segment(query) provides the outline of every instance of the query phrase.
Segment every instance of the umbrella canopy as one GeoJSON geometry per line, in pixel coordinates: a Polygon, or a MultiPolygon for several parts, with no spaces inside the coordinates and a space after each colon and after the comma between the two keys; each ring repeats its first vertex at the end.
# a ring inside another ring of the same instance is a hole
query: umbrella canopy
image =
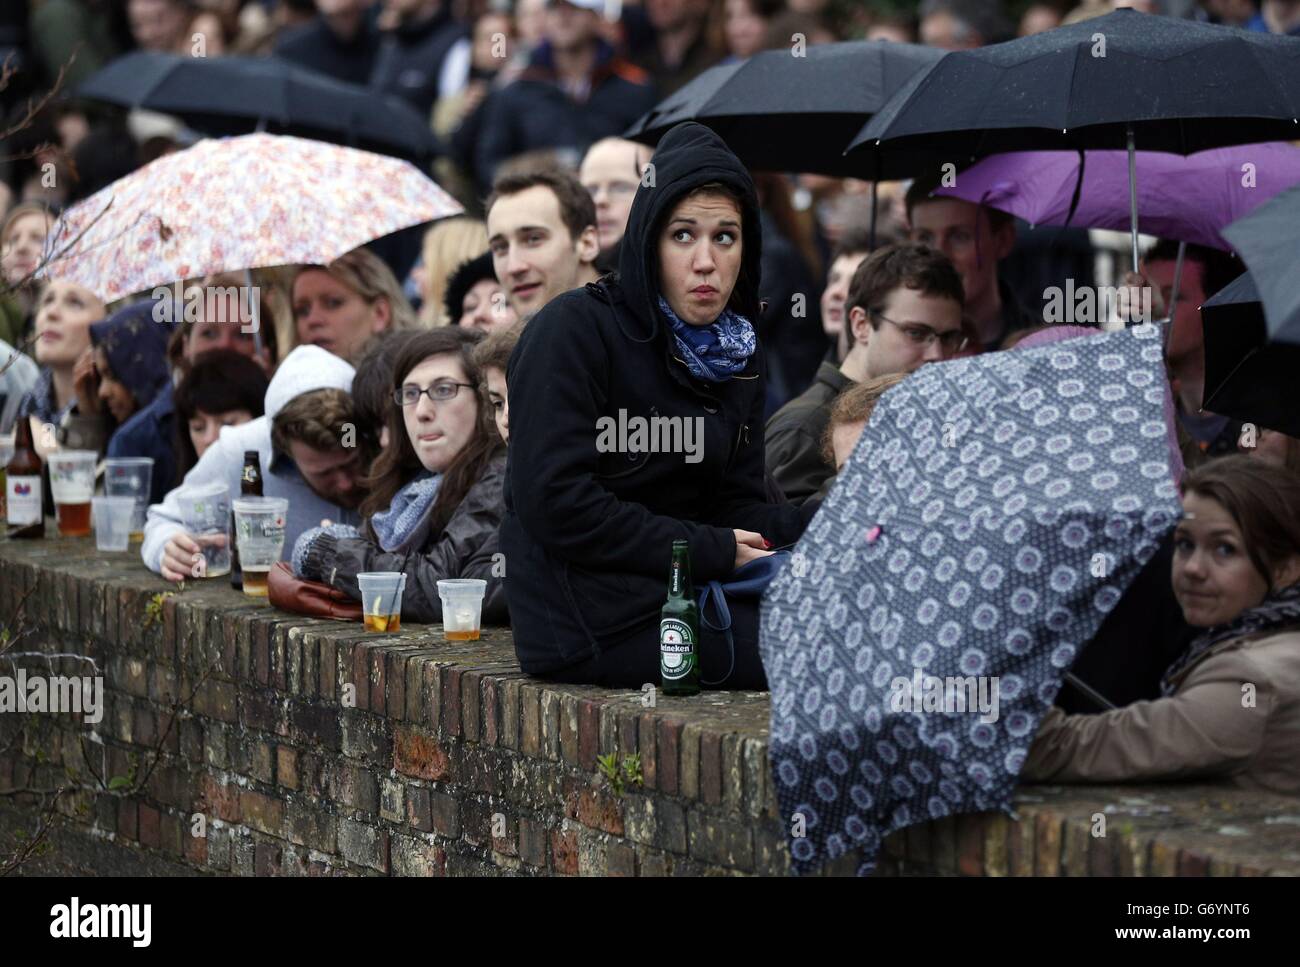
{"type": "MultiPolygon", "coordinates": [[[[1143,232],[1229,251],[1234,247],[1220,234],[1222,229],[1287,188],[1300,183],[1300,148],[1278,142],[1214,149],[1186,156],[1142,150],[1136,153],[1138,210],[1143,232]]],[[[1124,151],[1097,150],[1084,152],[1082,186],[1079,182],[1081,155],[1077,152],[1014,152],[987,157],[957,175],[953,186],[938,188],[933,194],[956,197],[1002,210],[1035,225],[1067,225],[1127,231],[1130,226],[1127,155],[1124,151]]]]}
{"type": "Polygon", "coordinates": [[[1276,342],[1300,345],[1300,276],[1297,272],[1297,259],[1300,255],[1300,185],[1282,193],[1224,230],[1224,235],[1237,251],[1249,269],[1261,301],[1270,339],[1276,342]]]}
{"type": "Polygon", "coordinates": [[[323,264],[367,242],[401,229],[462,212],[461,206],[409,162],[312,140],[262,134],[204,141],[186,150],[160,158],[68,209],[55,224],[45,245],[49,258],[42,275],[79,282],[107,301],[188,278],[231,271],[289,264],[323,264]]]}
{"type": "Polygon", "coordinates": [[[1044,346],[927,365],[884,394],[844,471],[783,570],[763,596],[759,643],[772,694],[770,752],[776,789],[796,871],[806,872],[851,850],[859,850],[868,872],[884,835],[898,828],[962,812],[1010,809],[1012,792],[1029,745],[1079,650],[1093,635],[1180,514],[1164,420],[1165,382],[1159,332],[1148,325],[1044,346]],[[962,705],[954,692],[933,704],[935,681],[942,692],[960,682],[962,705]]]}
{"type": "Polygon", "coordinates": [[[131,108],[149,109],[177,116],[197,130],[210,135],[236,135],[257,130],[318,139],[422,160],[435,152],[436,143],[426,119],[399,98],[380,94],[273,57],[228,56],[208,58],[138,50],[115,60],[87,79],[78,89],[78,96],[131,108]]]}
{"type": "Polygon", "coordinates": [[[1300,346],[1283,342],[1271,342],[1262,304],[1251,273],[1244,273],[1201,305],[1206,367],[1204,409],[1300,438],[1300,382],[1295,377],[1300,371],[1300,346]]]}
{"type": "Polygon", "coordinates": [[[844,145],[878,109],[914,74],[937,61],[944,52],[918,45],[880,41],[853,41],[810,46],[803,56],[793,56],[789,49],[762,51],[743,61],[712,67],[656,106],[628,130],[624,137],[653,146],[673,125],[691,119],[715,130],[744,164],[754,169],[846,176],[855,172],[842,155],[844,145]]]}
{"type": "Polygon", "coordinates": [[[1140,13],[1124,7],[1104,16],[1003,43],[950,53],[914,79],[866,124],[848,150],[869,149],[879,138],[895,149],[923,148],[947,150],[954,160],[1017,150],[1126,149],[1129,126],[1135,130],[1140,149],[1186,154],[1229,145],[1295,138],[1300,110],[1300,39],[1140,13]]]}

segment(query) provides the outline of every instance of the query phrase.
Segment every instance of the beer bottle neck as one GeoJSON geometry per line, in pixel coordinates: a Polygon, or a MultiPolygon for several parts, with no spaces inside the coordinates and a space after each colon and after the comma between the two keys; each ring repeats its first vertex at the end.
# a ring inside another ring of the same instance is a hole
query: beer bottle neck
{"type": "Polygon", "coordinates": [[[670,572],[669,593],[670,597],[679,597],[687,594],[691,584],[691,578],[689,554],[686,548],[674,547],[670,572]]]}

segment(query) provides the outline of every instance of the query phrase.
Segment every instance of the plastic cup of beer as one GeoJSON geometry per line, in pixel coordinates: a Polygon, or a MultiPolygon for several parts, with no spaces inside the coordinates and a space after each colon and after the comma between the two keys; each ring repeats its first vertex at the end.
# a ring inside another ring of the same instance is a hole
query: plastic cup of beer
{"type": "Polygon", "coordinates": [[[194,563],[201,570],[195,577],[218,577],[229,573],[231,564],[229,525],[230,501],[227,485],[219,481],[211,484],[182,488],[178,495],[181,506],[182,522],[186,532],[200,545],[203,560],[194,563]]]}
{"type": "Polygon", "coordinates": [[[129,496],[93,496],[92,501],[92,512],[97,550],[109,552],[124,552],[128,550],[133,522],[135,505],[134,499],[129,496]]]}
{"type": "Polygon", "coordinates": [[[109,496],[128,496],[134,499],[134,511],[130,537],[131,543],[139,543],[143,538],[143,531],[151,494],[152,471],[154,459],[146,457],[110,458],[106,461],[104,492],[109,496]]]}
{"type": "Polygon", "coordinates": [[[285,530],[288,502],[287,498],[245,497],[233,501],[237,543],[243,574],[243,590],[246,595],[259,598],[268,597],[267,581],[270,569],[280,558],[285,541],[285,530]]]}
{"type": "Polygon", "coordinates": [[[357,575],[363,606],[363,621],[367,632],[392,633],[400,631],[401,602],[407,575],[400,572],[364,572],[357,575]]]}
{"type": "Polygon", "coordinates": [[[52,453],[48,458],[52,492],[60,536],[69,537],[82,537],[91,535],[91,500],[95,486],[95,470],[99,455],[93,451],[79,450],[65,450],[52,453]]]}
{"type": "Polygon", "coordinates": [[[441,600],[444,632],[447,641],[463,641],[478,640],[480,636],[481,611],[486,589],[486,581],[482,579],[445,579],[437,582],[439,596],[441,600]]]}

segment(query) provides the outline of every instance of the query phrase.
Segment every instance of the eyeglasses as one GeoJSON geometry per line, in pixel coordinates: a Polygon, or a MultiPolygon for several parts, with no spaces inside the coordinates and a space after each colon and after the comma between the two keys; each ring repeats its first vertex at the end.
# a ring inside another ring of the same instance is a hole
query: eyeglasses
{"type": "Polygon", "coordinates": [[[954,353],[962,351],[968,344],[968,338],[959,328],[940,333],[930,327],[918,324],[900,323],[886,317],[878,311],[872,312],[877,318],[894,326],[901,330],[911,343],[928,349],[934,342],[938,341],[946,353],[954,353]]]}
{"type": "Polygon", "coordinates": [[[392,398],[396,404],[403,407],[416,405],[419,401],[421,396],[427,394],[431,400],[437,403],[446,402],[455,398],[460,388],[474,388],[474,384],[456,382],[449,380],[443,380],[423,389],[414,384],[407,384],[394,391],[392,398]]]}

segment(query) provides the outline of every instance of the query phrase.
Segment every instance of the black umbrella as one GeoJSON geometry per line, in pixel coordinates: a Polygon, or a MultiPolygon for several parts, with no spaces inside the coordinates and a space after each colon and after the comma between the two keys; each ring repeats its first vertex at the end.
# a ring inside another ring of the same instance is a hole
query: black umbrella
{"type": "Polygon", "coordinates": [[[1300,437],[1300,345],[1270,340],[1264,309],[1252,273],[1244,273],[1201,305],[1205,360],[1205,410],[1300,437]]]}
{"type": "Polygon", "coordinates": [[[787,172],[809,172],[841,177],[860,173],[842,154],[844,145],[912,76],[941,58],[944,52],[922,46],[882,41],[853,41],[810,46],[802,57],[785,49],[762,51],[746,60],[711,68],[641,117],[624,136],[652,146],[675,124],[692,119],[715,130],[744,164],[753,169],[787,172]]]}
{"type": "Polygon", "coordinates": [[[306,137],[421,160],[435,153],[436,144],[427,120],[403,101],[273,58],[235,56],[202,58],[153,52],[136,52],[120,57],[87,79],[78,90],[78,96],[128,107],[147,109],[177,116],[196,130],[213,135],[230,135],[262,131],[306,137]]]}
{"type": "MultiPolygon", "coordinates": [[[[1300,40],[1125,10],[1005,43],[950,53],[909,83],[866,124],[849,146],[847,156],[860,158],[859,172],[871,170],[873,152],[886,147],[896,160],[915,151],[914,164],[921,168],[935,150],[946,151],[955,165],[998,152],[1057,149],[1145,149],[1185,154],[1228,145],[1295,138],[1300,131],[1300,40]]],[[[1135,269],[1137,224],[1135,185],[1130,187],[1135,269]]]]}
{"type": "Polygon", "coordinates": [[[1256,288],[1270,339],[1275,342],[1300,344],[1300,279],[1296,268],[1300,260],[1300,184],[1283,192],[1224,229],[1222,233],[1234,247],[1248,267],[1256,288]]]}

